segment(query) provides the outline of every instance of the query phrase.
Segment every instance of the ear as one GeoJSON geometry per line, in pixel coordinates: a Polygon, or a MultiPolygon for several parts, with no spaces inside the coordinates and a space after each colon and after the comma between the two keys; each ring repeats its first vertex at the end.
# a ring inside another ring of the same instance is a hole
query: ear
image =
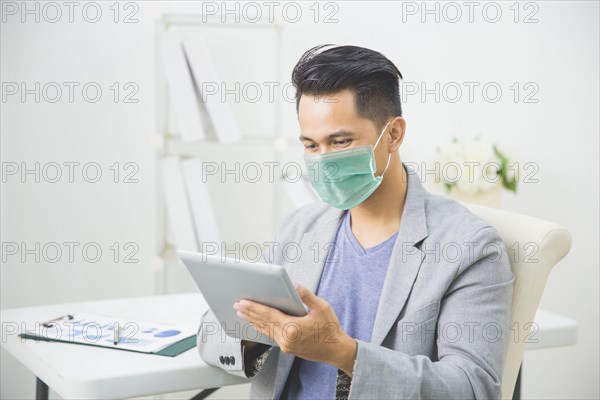
{"type": "Polygon", "coordinates": [[[403,141],[405,133],[406,127],[406,122],[403,117],[397,117],[391,121],[389,131],[388,141],[389,151],[392,152],[396,152],[400,147],[403,141]]]}

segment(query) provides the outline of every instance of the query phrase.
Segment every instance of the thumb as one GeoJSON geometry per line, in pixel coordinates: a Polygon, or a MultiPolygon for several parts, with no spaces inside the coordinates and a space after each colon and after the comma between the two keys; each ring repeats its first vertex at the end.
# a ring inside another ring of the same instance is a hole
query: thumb
{"type": "Polygon", "coordinates": [[[305,287],[297,283],[293,284],[296,288],[296,289],[304,304],[310,308],[313,308],[315,304],[316,305],[319,300],[319,297],[317,296],[308,289],[305,287]]]}

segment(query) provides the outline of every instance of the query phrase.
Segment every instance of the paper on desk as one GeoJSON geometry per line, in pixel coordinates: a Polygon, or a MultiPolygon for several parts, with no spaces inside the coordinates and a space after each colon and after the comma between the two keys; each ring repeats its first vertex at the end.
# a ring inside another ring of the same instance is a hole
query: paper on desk
{"type": "Polygon", "coordinates": [[[155,352],[191,336],[197,334],[197,327],[191,325],[179,326],[129,319],[89,313],[76,313],[71,320],[64,319],[52,323],[51,327],[44,327],[41,323],[33,330],[24,331],[25,333],[51,339],[97,346],[151,353],[155,352]],[[120,327],[119,343],[114,346],[114,331],[117,322],[120,327]]]}

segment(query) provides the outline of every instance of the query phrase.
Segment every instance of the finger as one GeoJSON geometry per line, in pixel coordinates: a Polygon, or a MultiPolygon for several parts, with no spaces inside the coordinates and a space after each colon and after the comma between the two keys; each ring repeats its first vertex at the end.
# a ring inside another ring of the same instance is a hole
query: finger
{"type": "Polygon", "coordinates": [[[305,287],[301,285],[296,283],[295,285],[296,289],[304,304],[306,304],[310,309],[314,308],[321,303],[322,299],[317,296],[305,287]]]}
{"type": "Polygon", "coordinates": [[[253,311],[260,314],[266,314],[270,312],[273,308],[260,303],[255,302],[250,300],[242,299],[239,303],[239,305],[242,309],[250,311],[253,311]]]}
{"type": "MultiPolygon", "coordinates": [[[[274,336],[277,336],[277,329],[281,323],[277,322],[273,323],[267,316],[265,319],[264,315],[260,315],[247,310],[243,312],[241,309],[235,312],[237,315],[242,318],[250,324],[255,329],[266,336],[267,336],[274,340],[274,336]],[[268,335],[270,331],[271,335],[268,335]]],[[[286,314],[281,314],[284,316],[286,314]]]]}
{"type": "Polygon", "coordinates": [[[251,309],[245,311],[247,316],[257,322],[264,324],[270,323],[281,324],[284,319],[290,318],[276,309],[272,309],[265,313],[258,313],[251,309]]]}
{"type": "Polygon", "coordinates": [[[286,315],[280,311],[272,307],[268,306],[255,302],[244,300],[240,301],[240,309],[247,314],[257,319],[262,319],[266,321],[272,322],[277,321],[281,319],[286,317],[286,315]]]}
{"type": "Polygon", "coordinates": [[[246,313],[240,310],[237,310],[236,313],[237,316],[247,321],[252,322],[253,320],[253,318],[251,317],[246,313]]]}
{"type": "Polygon", "coordinates": [[[276,342],[277,342],[275,337],[276,335],[274,330],[267,327],[261,324],[253,324],[254,329],[260,334],[276,342]]]}
{"type": "Polygon", "coordinates": [[[238,306],[236,309],[236,315],[241,318],[249,322],[255,323],[259,323],[261,319],[259,315],[255,314],[251,315],[249,312],[249,310],[238,306]]]}

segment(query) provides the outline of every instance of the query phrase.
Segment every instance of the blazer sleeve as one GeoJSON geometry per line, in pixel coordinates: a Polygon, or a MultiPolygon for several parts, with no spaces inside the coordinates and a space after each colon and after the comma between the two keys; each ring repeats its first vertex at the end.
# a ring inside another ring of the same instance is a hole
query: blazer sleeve
{"type": "MultiPolygon", "coordinates": [[[[202,315],[200,326],[198,331],[196,345],[201,357],[206,363],[223,369],[230,374],[246,378],[252,378],[260,371],[266,359],[272,351],[273,347],[265,344],[259,343],[252,352],[247,352],[241,340],[226,335],[220,323],[210,308],[202,315]],[[227,362],[226,356],[229,360],[229,364],[227,362]]],[[[260,261],[264,263],[272,263],[273,255],[268,251],[263,251],[261,255],[260,261]]],[[[280,224],[279,229],[286,224],[290,218],[289,214],[280,224]]],[[[273,244],[278,240],[276,234],[273,244]]]]}
{"type": "Polygon", "coordinates": [[[454,278],[441,301],[437,327],[435,331],[437,343],[437,362],[424,355],[410,356],[402,352],[359,340],[348,399],[370,398],[439,399],[457,398],[464,399],[499,399],[501,395],[501,380],[506,352],[508,347],[513,285],[514,280],[505,246],[494,228],[489,226],[477,231],[463,249],[462,258],[454,278]]]}
{"type": "Polygon", "coordinates": [[[206,363],[220,368],[233,375],[239,376],[243,378],[252,378],[259,372],[272,347],[261,343],[259,343],[254,351],[248,352],[240,339],[234,338],[229,336],[221,329],[221,325],[212,311],[209,308],[202,316],[199,330],[197,336],[197,347],[201,357],[206,363]]]}

